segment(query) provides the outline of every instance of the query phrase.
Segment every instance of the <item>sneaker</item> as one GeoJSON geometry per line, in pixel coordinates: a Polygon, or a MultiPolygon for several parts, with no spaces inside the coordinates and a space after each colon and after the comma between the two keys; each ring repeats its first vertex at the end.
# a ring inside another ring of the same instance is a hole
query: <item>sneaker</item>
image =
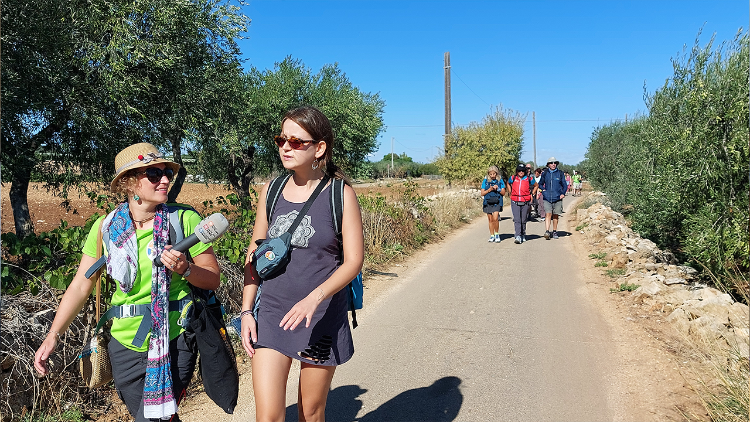
{"type": "Polygon", "coordinates": [[[517,244],[523,243],[522,242],[521,236],[516,236],[515,239],[514,243],[517,244]]]}
{"type": "Polygon", "coordinates": [[[558,235],[556,231],[553,231],[552,236],[553,239],[558,239],[558,235]]]}
{"type": "Polygon", "coordinates": [[[549,231],[545,231],[544,236],[546,240],[549,240],[550,238],[550,233],[549,231]]]}
{"type": "Polygon", "coordinates": [[[495,236],[493,235],[489,238],[488,242],[490,242],[490,243],[495,241],[495,236]]]}
{"type": "Polygon", "coordinates": [[[498,233],[498,235],[495,236],[495,240],[494,241],[495,243],[499,243],[501,242],[501,238],[498,233]]]}
{"type": "Polygon", "coordinates": [[[524,243],[527,241],[525,237],[526,236],[522,236],[521,238],[521,242],[524,243]]]}

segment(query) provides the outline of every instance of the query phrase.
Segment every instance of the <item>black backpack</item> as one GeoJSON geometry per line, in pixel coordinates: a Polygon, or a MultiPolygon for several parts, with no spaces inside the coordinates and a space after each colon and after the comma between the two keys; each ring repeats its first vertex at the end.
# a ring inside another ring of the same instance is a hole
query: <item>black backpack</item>
{"type": "MultiPolygon", "coordinates": [[[[232,414],[238,400],[239,388],[239,374],[236,361],[236,355],[229,338],[223,316],[223,308],[214,291],[207,290],[196,287],[188,283],[191,290],[191,297],[193,301],[192,315],[189,321],[189,334],[191,347],[199,351],[199,368],[206,393],[212,401],[228,414],[232,414]]],[[[189,209],[195,211],[191,206],[169,204],[170,216],[170,244],[175,245],[184,238],[184,225],[182,219],[185,210],[189,209]]],[[[187,250],[187,259],[192,263],[192,258],[187,250]]]]}

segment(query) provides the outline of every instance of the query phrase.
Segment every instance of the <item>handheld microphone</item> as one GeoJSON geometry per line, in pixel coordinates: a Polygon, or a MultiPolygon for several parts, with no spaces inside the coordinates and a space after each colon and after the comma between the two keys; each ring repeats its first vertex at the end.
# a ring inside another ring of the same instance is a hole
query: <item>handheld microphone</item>
{"type": "MultiPolygon", "coordinates": [[[[226,218],[220,213],[214,213],[200,222],[196,227],[193,234],[174,245],[172,249],[177,251],[184,252],[199,242],[206,243],[212,242],[221,236],[227,229],[229,224],[226,218]]],[[[154,259],[154,263],[158,266],[163,266],[160,255],[154,259]]]]}

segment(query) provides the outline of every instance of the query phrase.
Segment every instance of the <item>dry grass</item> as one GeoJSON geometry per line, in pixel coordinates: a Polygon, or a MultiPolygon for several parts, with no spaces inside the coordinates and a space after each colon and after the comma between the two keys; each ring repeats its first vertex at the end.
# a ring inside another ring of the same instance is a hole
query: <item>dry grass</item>
{"type": "Polygon", "coordinates": [[[401,255],[406,255],[430,241],[441,238],[452,230],[481,214],[481,200],[476,190],[458,189],[435,189],[436,194],[426,197],[422,195],[424,191],[407,182],[399,186],[391,186],[389,196],[373,190],[371,194],[360,194],[359,198],[362,209],[363,226],[365,237],[365,247],[366,265],[375,265],[387,262],[401,255]]]}
{"type": "MultiPolygon", "coordinates": [[[[747,356],[750,344],[734,340],[727,341],[722,337],[710,336],[693,333],[686,341],[693,358],[690,369],[694,374],[697,381],[693,387],[701,399],[712,422],[747,422],[750,417],[750,360],[747,356]]],[[[717,287],[721,289],[730,286],[747,286],[748,276],[738,273],[728,276],[734,280],[724,280],[720,277],[713,277],[717,287]]],[[[738,330],[748,330],[750,323],[746,318],[741,327],[736,324],[731,328],[738,330]]],[[[740,293],[744,298],[745,303],[749,303],[750,290],[744,288],[740,293]]]]}

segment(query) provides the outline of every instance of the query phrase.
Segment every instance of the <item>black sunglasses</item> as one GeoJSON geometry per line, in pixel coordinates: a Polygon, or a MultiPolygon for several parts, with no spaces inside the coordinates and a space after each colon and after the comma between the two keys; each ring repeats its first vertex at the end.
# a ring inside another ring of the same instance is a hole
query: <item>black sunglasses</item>
{"type": "Polygon", "coordinates": [[[280,148],[284,146],[284,144],[288,142],[291,148],[295,150],[299,150],[305,145],[312,143],[316,143],[319,141],[311,140],[301,140],[295,137],[287,138],[279,135],[274,137],[274,140],[278,147],[280,148]]]}
{"type": "Polygon", "coordinates": [[[171,182],[174,176],[174,170],[168,167],[163,170],[157,167],[150,167],[145,170],[137,173],[138,175],[145,174],[150,183],[156,184],[161,181],[162,177],[166,175],[167,179],[171,182]]]}
{"type": "Polygon", "coordinates": [[[556,161],[552,162],[548,162],[547,165],[551,164],[555,164],[555,165],[559,164],[559,161],[556,161]]]}

